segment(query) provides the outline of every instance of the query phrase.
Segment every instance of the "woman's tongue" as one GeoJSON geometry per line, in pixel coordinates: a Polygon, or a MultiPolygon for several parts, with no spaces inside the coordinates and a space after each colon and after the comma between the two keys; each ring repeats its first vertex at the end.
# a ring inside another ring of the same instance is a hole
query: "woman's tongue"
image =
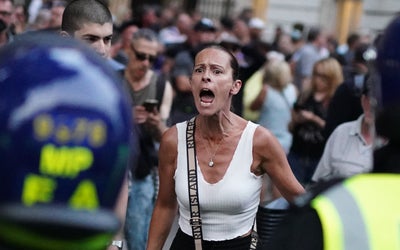
{"type": "Polygon", "coordinates": [[[202,101],[200,102],[207,103],[212,103],[213,99],[214,101],[214,96],[210,95],[202,95],[200,99],[202,101]]]}
{"type": "Polygon", "coordinates": [[[209,104],[213,102],[215,96],[214,95],[211,91],[202,91],[200,94],[200,99],[202,103],[209,104]]]}

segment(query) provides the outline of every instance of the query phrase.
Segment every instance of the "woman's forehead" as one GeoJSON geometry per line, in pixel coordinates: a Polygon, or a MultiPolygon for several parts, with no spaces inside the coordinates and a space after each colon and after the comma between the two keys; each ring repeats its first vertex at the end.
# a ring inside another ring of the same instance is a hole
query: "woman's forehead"
{"type": "Polygon", "coordinates": [[[200,51],[196,57],[196,65],[199,64],[209,64],[220,65],[225,67],[230,64],[230,58],[229,54],[222,50],[214,48],[207,48],[201,51],[200,51]]]}

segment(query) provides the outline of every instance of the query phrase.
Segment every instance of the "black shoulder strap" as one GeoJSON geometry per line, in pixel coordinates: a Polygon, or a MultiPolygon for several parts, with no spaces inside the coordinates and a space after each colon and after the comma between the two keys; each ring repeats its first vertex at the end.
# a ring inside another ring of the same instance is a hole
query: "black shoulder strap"
{"type": "Polygon", "coordinates": [[[200,215],[200,209],[198,192],[197,169],[195,143],[194,133],[195,129],[195,116],[191,120],[187,121],[186,135],[187,157],[188,184],[188,189],[190,205],[190,222],[192,229],[192,233],[194,240],[195,250],[202,250],[202,223],[200,215]]]}

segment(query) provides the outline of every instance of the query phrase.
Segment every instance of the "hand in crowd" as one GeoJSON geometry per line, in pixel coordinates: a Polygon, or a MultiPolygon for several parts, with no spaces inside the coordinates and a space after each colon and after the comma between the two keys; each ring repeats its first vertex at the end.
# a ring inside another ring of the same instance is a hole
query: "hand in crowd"
{"type": "Polygon", "coordinates": [[[310,113],[313,114],[311,111],[301,110],[297,110],[299,111],[294,111],[292,114],[292,123],[295,124],[300,124],[305,122],[309,120],[305,117],[309,117],[311,116],[310,113]]]}
{"type": "Polygon", "coordinates": [[[150,112],[146,111],[145,107],[140,105],[138,105],[134,107],[135,121],[135,123],[140,124],[146,123],[148,120],[148,119],[150,112]]]}
{"type": "Polygon", "coordinates": [[[134,107],[135,119],[136,124],[145,124],[146,128],[153,134],[155,139],[158,140],[160,139],[162,134],[167,128],[161,117],[160,112],[159,112],[156,107],[152,112],[148,112],[145,108],[146,107],[142,106],[139,105],[134,107]]]}
{"type": "Polygon", "coordinates": [[[300,112],[299,110],[300,118],[301,119],[304,121],[313,121],[315,116],[315,114],[311,111],[305,110],[301,110],[300,112]]]}
{"type": "Polygon", "coordinates": [[[324,120],[315,114],[311,111],[305,110],[300,110],[295,112],[294,113],[293,118],[293,122],[297,123],[298,124],[308,122],[312,122],[316,124],[321,127],[324,127],[325,125],[325,120],[324,120]]]}

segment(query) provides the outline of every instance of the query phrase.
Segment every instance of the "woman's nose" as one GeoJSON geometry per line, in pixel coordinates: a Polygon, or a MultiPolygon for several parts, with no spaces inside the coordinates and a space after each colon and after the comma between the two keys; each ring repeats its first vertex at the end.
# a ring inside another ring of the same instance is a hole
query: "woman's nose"
{"type": "Polygon", "coordinates": [[[205,71],[204,72],[204,73],[202,77],[202,80],[208,82],[211,80],[209,71],[207,70],[205,71]]]}

